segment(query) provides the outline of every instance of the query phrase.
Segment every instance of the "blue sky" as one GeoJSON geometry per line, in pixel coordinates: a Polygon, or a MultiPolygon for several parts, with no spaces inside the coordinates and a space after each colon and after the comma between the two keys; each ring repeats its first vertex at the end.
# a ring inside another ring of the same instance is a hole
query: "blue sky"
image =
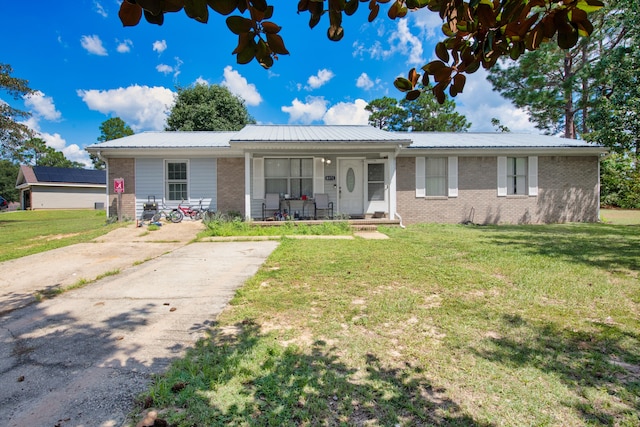
{"type": "MultiPolygon", "coordinates": [[[[368,3],[361,3],[357,14],[344,18],[345,36],[340,42],[330,42],[325,35],[329,20],[325,16],[315,29],[308,28],[308,14],[296,14],[296,2],[274,2],[275,12],[272,20],[283,27],[281,32],[290,55],[282,55],[269,71],[254,62],[240,66],[231,54],[237,43],[237,37],[228,30],[223,17],[212,12],[206,25],[187,18],[183,11],[166,15],[163,27],[142,22],[138,26],[123,28],[118,17],[120,0],[37,1],[29,3],[0,0],[0,39],[5,40],[0,51],[0,62],[10,64],[14,68],[13,76],[28,80],[31,88],[38,91],[37,95],[16,101],[0,92],[0,100],[33,113],[28,123],[51,146],[63,152],[70,159],[90,164],[84,147],[97,141],[100,123],[112,117],[120,117],[137,132],[163,129],[177,86],[188,86],[198,82],[223,85],[244,99],[249,112],[259,124],[367,124],[368,113],[364,109],[368,101],[385,96],[401,98],[402,94],[393,87],[393,79],[436,58],[432,50],[441,37],[439,16],[425,9],[408,15],[406,19],[391,21],[386,15],[387,5],[382,5],[380,16],[372,23],[367,23],[368,3]]],[[[465,114],[472,125],[470,131],[492,132],[491,117],[497,117],[514,132],[536,132],[524,113],[494,92],[482,69],[468,78],[464,93],[455,98],[460,113],[465,114]]]]}

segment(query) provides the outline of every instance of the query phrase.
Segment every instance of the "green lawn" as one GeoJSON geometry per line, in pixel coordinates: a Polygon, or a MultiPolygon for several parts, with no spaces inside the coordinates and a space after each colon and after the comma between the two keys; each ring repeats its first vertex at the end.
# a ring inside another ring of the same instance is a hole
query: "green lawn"
{"type": "Polygon", "coordinates": [[[541,226],[496,226],[429,225],[385,229],[389,240],[284,240],[256,275],[240,291],[212,327],[210,335],[160,377],[141,401],[145,407],[158,408],[160,416],[174,426],[328,425],[391,426],[441,425],[464,426],[640,426],[640,227],[634,225],[570,224],[541,226]]]}
{"type": "Polygon", "coordinates": [[[0,236],[2,236],[2,245],[0,245],[0,262],[77,243],[86,242],[105,233],[119,226],[118,224],[106,225],[106,216],[105,211],[99,210],[35,210],[33,211],[17,211],[0,213],[0,236]]]}

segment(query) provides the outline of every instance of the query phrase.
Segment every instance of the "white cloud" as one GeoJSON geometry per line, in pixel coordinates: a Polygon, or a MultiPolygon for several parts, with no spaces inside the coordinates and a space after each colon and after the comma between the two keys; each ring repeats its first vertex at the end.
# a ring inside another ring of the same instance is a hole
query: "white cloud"
{"type": "Polygon", "coordinates": [[[324,123],[328,125],[367,125],[370,112],[366,111],[365,108],[368,104],[364,99],[357,99],[352,103],[341,102],[329,108],[323,118],[324,123]]]}
{"type": "Polygon", "coordinates": [[[78,90],[77,93],[90,109],[119,117],[129,124],[133,130],[137,132],[145,130],[160,130],[164,129],[168,112],[175,101],[174,92],[167,88],[134,85],[124,88],[105,90],[78,90]]]}
{"type": "Polygon", "coordinates": [[[376,79],[375,84],[374,81],[366,74],[368,73],[363,72],[356,80],[356,87],[366,90],[370,90],[372,88],[376,85],[380,83],[380,79],[376,79]]]}
{"type": "Polygon", "coordinates": [[[67,145],[66,141],[60,134],[56,133],[53,134],[45,132],[40,129],[39,116],[33,116],[23,123],[35,132],[36,136],[44,140],[46,145],[58,151],[61,151],[67,159],[81,163],[82,163],[87,167],[92,167],[92,162],[87,152],[76,144],[67,145]]]}
{"type": "Polygon", "coordinates": [[[247,79],[242,76],[230,66],[226,66],[224,69],[224,78],[221,84],[229,89],[230,92],[241,98],[250,106],[257,106],[262,102],[262,98],[255,85],[248,83],[247,79]]]}
{"type": "Polygon", "coordinates": [[[107,56],[108,54],[102,43],[101,39],[97,35],[85,36],[87,35],[81,37],[81,46],[91,54],[102,56],[107,56]]]}
{"type": "Polygon", "coordinates": [[[198,85],[210,85],[210,82],[202,77],[203,76],[199,76],[195,81],[194,83],[198,85]]]}
{"type": "Polygon", "coordinates": [[[167,44],[165,40],[158,40],[153,43],[153,51],[155,51],[159,53],[160,54],[164,52],[167,48],[167,44]]]}
{"type": "Polygon", "coordinates": [[[132,40],[128,39],[123,40],[125,41],[120,42],[116,39],[117,44],[118,42],[117,48],[117,52],[122,53],[129,53],[133,44],[132,40]]]}
{"type": "Polygon", "coordinates": [[[304,124],[309,124],[315,121],[320,120],[323,118],[327,110],[327,101],[322,97],[307,97],[306,102],[302,102],[296,98],[292,102],[292,106],[285,106],[281,107],[281,110],[289,115],[289,123],[298,122],[304,124]]]}
{"type": "Polygon", "coordinates": [[[32,94],[24,95],[24,101],[26,106],[34,110],[33,113],[40,117],[50,121],[58,121],[61,117],[61,112],[57,110],[51,97],[46,96],[41,91],[37,91],[32,94]]]}
{"type": "Polygon", "coordinates": [[[108,17],[108,14],[104,8],[99,1],[95,0],[94,1],[94,5],[97,13],[103,17],[106,18],[108,17]]]}
{"type": "Polygon", "coordinates": [[[444,22],[440,17],[438,13],[431,12],[428,8],[423,8],[414,12],[409,15],[415,27],[419,28],[419,36],[429,39],[436,39],[441,33],[442,35],[441,28],[444,22]]]}
{"type": "Polygon", "coordinates": [[[408,64],[418,64],[422,65],[425,61],[423,58],[423,51],[421,39],[411,33],[406,19],[402,19],[397,22],[397,29],[394,31],[389,39],[389,42],[392,47],[391,51],[396,51],[404,55],[408,56],[407,61],[408,64]]]}
{"type": "Polygon", "coordinates": [[[170,66],[166,64],[160,64],[156,66],[156,70],[159,72],[164,74],[167,75],[173,72],[173,67],[170,66]]]}
{"type": "Polygon", "coordinates": [[[486,79],[487,71],[481,68],[478,72],[467,76],[467,81],[463,93],[454,98],[457,105],[457,111],[465,115],[472,124],[470,131],[475,132],[494,132],[495,128],[491,124],[491,119],[495,117],[500,120],[501,124],[508,127],[512,132],[523,133],[541,133],[528,119],[529,115],[523,110],[516,107],[509,101],[493,90],[491,83],[486,79]]]}
{"type": "Polygon", "coordinates": [[[319,88],[325,84],[329,81],[334,77],[334,73],[330,70],[326,69],[320,69],[317,74],[309,77],[307,81],[307,85],[305,88],[308,90],[313,90],[319,88]]]}

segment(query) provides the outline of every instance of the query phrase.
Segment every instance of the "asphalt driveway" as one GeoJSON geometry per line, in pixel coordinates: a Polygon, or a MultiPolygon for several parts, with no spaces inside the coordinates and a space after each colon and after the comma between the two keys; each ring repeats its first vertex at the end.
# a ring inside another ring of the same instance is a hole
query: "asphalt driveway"
{"type": "Polygon", "coordinates": [[[237,289],[254,273],[279,243],[274,241],[246,242],[203,242],[187,244],[200,229],[195,225],[167,224],[157,235],[133,227],[117,230],[111,235],[88,244],[76,245],[0,264],[1,271],[12,271],[11,279],[3,278],[0,284],[0,417],[4,426],[121,426],[132,408],[135,396],[146,389],[154,373],[159,373],[202,337],[237,289]],[[108,271],[116,272],[84,287],[35,303],[33,293],[73,283],[80,278],[91,280],[108,271]]]}

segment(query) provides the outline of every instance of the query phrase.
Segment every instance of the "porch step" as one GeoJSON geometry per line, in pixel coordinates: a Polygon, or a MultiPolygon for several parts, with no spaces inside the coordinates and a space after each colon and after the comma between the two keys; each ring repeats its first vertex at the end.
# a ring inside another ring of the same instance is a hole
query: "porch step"
{"type": "Polygon", "coordinates": [[[377,225],[375,224],[351,224],[351,229],[354,231],[377,231],[377,225]]]}

